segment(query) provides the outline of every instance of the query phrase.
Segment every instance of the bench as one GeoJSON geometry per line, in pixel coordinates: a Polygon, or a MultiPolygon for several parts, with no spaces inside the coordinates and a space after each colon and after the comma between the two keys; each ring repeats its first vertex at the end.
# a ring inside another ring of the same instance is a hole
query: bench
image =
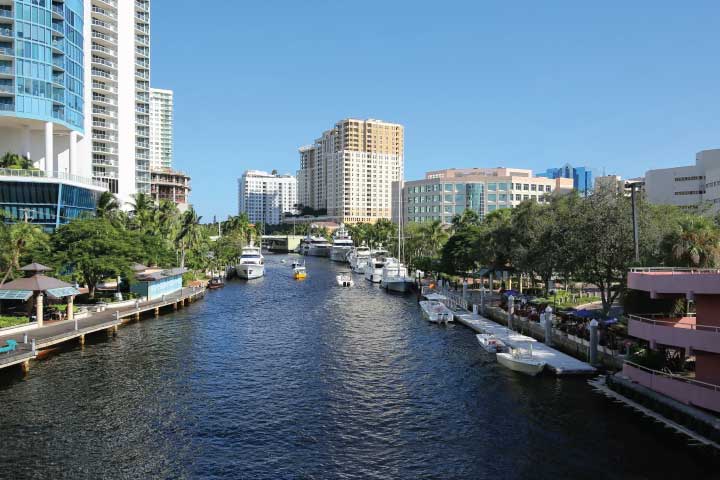
{"type": "Polygon", "coordinates": [[[10,339],[11,340],[7,340],[7,344],[5,347],[1,347],[0,349],[0,353],[9,353],[15,350],[16,350],[17,345],[17,341],[10,339]]]}

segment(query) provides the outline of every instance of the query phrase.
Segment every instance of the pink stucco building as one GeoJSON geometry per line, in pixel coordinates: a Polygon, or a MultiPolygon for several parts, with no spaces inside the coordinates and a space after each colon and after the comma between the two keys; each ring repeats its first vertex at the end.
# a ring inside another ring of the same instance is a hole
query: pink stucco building
{"type": "Polygon", "coordinates": [[[683,297],[694,301],[695,313],[680,317],[671,317],[667,315],[630,315],[628,321],[628,333],[632,336],[649,342],[652,349],[663,346],[685,350],[686,356],[695,356],[695,373],[687,375],[672,374],[651,370],[629,362],[624,365],[623,374],[638,383],[681,402],[720,413],[720,269],[632,269],[628,275],[628,288],[648,292],[653,299],[683,297]]]}

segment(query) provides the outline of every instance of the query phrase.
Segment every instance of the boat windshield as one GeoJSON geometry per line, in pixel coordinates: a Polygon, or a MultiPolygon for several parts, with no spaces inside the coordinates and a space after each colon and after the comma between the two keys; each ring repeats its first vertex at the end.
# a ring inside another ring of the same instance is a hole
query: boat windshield
{"type": "Polygon", "coordinates": [[[240,257],[243,259],[259,259],[262,257],[258,254],[244,254],[240,257]]]}

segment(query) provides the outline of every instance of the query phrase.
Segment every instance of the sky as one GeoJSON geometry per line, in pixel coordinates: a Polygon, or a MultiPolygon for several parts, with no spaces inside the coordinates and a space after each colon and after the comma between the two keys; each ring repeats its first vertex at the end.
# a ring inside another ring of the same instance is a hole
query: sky
{"type": "Polygon", "coordinates": [[[445,167],[516,167],[541,171],[569,163],[628,178],[644,174],[645,170],[693,163],[696,151],[720,147],[720,35],[720,1],[632,1],[447,1],[397,0],[351,2],[308,0],[205,0],[200,4],[186,0],[152,0],[152,86],[175,90],[175,166],[192,176],[191,202],[206,221],[237,214],[237,180],[247,168],[294,174],[299,167],[298,147],[309,144],[342,118],[376,118],[405,125],[405,179],[421,179],[425,171],[445,167]]]}

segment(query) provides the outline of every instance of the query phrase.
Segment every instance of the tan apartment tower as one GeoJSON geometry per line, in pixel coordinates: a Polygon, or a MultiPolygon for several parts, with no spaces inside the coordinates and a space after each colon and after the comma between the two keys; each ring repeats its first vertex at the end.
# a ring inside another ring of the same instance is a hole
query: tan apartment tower
{"type": "Polygon", "coordinates": [[[390,219],[392,212],[392,184],[403,178],[404,164],[404,129],[402,125],[373,119],[361,120],[348,118],[337,122],[331,130],[326,131],[311,145],[299,148],[301,164],[298,174],[298,202],[303,206],[327,212],[327,216],[341,223],[372,223],[382,218],[390,219]]]}

